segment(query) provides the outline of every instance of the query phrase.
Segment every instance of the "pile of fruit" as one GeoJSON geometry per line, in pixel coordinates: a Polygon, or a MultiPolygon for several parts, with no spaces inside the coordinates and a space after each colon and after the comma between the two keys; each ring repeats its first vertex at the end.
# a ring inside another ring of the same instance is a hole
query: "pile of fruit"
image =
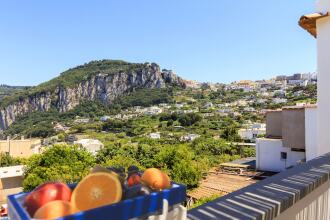
{"type": "Polygon", "coordinates": [[[103,206],[114,204],[124,199],[133,198],[138,196],[150,194],[151,192],[158,191],[171,187],[170,179],[165,173],[155,168],[150,168],[141,173],[138,168],[134,166],[129,167],[127,176],[122,168],[104,168],[99,166],[93,168],[90,174],[81,180],[72,191],[66,184],[59,182],[46,183],[39,186],[29,194],[26,197],[23,204],[28,213],[35,219],[54,219],[103,206]]]}

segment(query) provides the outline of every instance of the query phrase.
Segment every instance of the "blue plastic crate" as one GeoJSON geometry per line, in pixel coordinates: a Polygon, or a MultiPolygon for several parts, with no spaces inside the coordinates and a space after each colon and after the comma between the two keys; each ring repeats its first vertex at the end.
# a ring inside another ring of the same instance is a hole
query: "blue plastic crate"
{"type": "MultiPolygon", "coordinates": [[[[166,189],[160,192],[154,192],[149,195],[141,196],[130,199],[124,200],[118,203],[107,206],[100,207],[95,209],[77,213],[73,215],[56,219],[59,220],[100,220],[109,219],[124,220],[134,218],[141,218],[156,214],[161,212],[163,207],[163,201],[165,198],[168,202],[169,206],[180,204],[186,200],[186,186],[174,183],[170,189],[166,189]]],[[[9,216],[11,220],[28,220],[32,219],[22,206],[23,202],[28,193],[22,193],[14,195],[8,196],[8,210],[9,216]]]]}

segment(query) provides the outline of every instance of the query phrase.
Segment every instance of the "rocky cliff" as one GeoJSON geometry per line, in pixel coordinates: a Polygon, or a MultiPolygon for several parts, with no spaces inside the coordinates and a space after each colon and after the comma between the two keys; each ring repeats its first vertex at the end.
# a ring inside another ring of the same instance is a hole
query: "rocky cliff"
{"type": "Polygon", "coordinates": [[[155,64],[145,64],[140,68],[133,71],[120,71],[113,73],[107,73],[107,71],[98,71],[98,73],[90,74],[88,78],[80,81],[71,86],[56,85],[54,89],[49,91],[45,90],[31,94],[25,97],[21,97],[17,100],[12,102],[5,106],[1,107],[0,112],[0,130],[4,130],[14,122],[18,117],[33,111],[46,111],[55,106],[60,112],[65,112],[72,109],[84,101],[91,101],[98,100],[105,104],[110,105],[118,97],[126,94],[138,88],[163,88],[169,85],[176,85],[181,87],[185,87],[185,81],[170,71],[165,70],[161,71],[159,66],[155,64]]]}

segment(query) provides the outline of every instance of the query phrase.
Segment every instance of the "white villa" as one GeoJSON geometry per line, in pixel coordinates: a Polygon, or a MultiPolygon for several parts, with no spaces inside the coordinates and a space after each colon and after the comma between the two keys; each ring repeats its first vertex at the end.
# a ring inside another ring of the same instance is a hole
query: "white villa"
{"type": "MultiPolygon", "coordinates": [[[[256,150],[257,164],[257,168],[261,170],[274,171],[283,171],[304,161],[309,161],[326,153],[330,152],[330,137],[329,132],[330,116],[330,94],[329,90],[330,80],[330,64],[329,60],[330,54],[330,0],[317,1],[317,13],[305,15],[301,17],[299,24],[317,39],[317,50],[318,60],[317,64],[318,74],[318,101],[317,106],[306,105],[302,105],[289,108],[284,108],[280,111],[274,111],[268,112],[266,117],[267,125],[266,138],[261,139],[257,139],[256,150]]],[[[285,99],[274,99],[274,103],[282,103],[285,99]]]]}

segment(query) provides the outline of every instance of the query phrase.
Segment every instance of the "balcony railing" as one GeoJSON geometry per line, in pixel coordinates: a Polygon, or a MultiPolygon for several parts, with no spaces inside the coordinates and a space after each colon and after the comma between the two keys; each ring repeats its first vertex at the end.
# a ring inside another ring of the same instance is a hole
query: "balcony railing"
{"type": "Polygon", "coordinates": [[[269,220],[273,219],[280,220],[330,220],[330,153],[293,168],[273,176],[267,179],[227,195],[189,211],[188,214],[188,219],[194,220],[217,219],[244,219],[269,220]]]}

